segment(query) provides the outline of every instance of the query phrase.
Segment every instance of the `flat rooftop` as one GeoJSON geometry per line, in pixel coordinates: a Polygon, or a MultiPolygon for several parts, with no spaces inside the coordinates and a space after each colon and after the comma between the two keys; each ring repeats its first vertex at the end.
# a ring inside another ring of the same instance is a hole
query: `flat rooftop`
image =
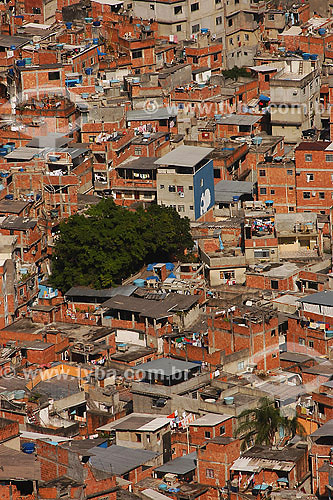
{"type": "Polygon", "coordinates": [[[194,167],[208,156],[214,150],[213,148],[194,146],[190,146],[182,145],[158,159],[154,162],[158,165],[165,165],[185,167],[194,167]]]}

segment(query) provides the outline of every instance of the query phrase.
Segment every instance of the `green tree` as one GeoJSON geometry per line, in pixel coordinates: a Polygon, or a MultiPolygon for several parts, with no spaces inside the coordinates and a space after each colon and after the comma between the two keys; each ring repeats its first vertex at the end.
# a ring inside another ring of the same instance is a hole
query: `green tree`
{"type": "Polygon", "coordinates": [[[289,419],[281,415],[279,409],[274,406],[274,402],[265,397],[260,399],[258,408],[244,410],[239,417],[241,422],[236,432],[236,436],[241,436],[242,440],[242,451],[253,443],[257,445],[264,445],[271,446],[275,444],[276,435],[282,427],[285,437],[293,437],[296,433],[304,436],[305,432],[304,427],[298,423],[297,418],[289,419]]]}
{"type": "Polygon", "coordinates": [[[184,255],[184,249],[193,247],[193,241],[190,234],[190,227],[188,219],[181,219],[175,210],[153,205],[146,210],[140,209],[136,212],[118,206],[110,199],[105,199],[88,210],[85,215],[75,215],[60,223],[60,229],[52,258],[52,273],[50,281],[56,287],[65,293],[71,286],[91,286],[97,288],[104,288],[120,284],[121,280],[136,272],[146,263],[156,260],[174,259],[184,255]]]}

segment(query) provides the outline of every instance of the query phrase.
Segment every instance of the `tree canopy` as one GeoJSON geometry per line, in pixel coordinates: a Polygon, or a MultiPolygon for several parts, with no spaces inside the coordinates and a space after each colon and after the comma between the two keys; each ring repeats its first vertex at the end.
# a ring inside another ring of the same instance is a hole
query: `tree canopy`
{"type": "Polygon", "coordinates": [[[181,218],[174,209],[151,204],[147,210],[140,208],[136,211],[129,210],[118,206],[110,199],[105,199],[96,205],[88,209],[84,215],[74,215],[67,220],[60,223],[58,237],[56,241],[52,261],[52,273],[50,282],[64,293],[72,286],[90,286],[96,288],[105,288],[119,284],[125,278],[136,272],[145,264],[150,262],[182,259],[185,250],[193,248],[193,241],[190,232],[190,224],[188,218],[181,218]]]}
{"type": "Polygon", "coordinates": [[[253,444],[272,446],[276,444],[276,435],[282,431],[283,437],[294,437],[295,434],[304,435],[305,433],[304,427],[297,421],[297,417],[290,419],[281,415],[280,410],[274,406],[274,402],[266,397],[260,399],[258,408],[244,410],[239,416],[241,422],[236,432],[236,436],[242,436],[242,451],[253,444]]]}

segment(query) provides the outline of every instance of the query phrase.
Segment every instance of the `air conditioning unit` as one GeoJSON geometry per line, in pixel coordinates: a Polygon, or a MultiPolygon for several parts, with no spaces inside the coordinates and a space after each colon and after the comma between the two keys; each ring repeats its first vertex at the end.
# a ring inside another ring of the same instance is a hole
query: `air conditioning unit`
{"type": "Polygon", "coordinates": [[[179,195],[181,198],[185,198],[183,197],[185,196],[183,192],[180,192],[179,195]]]}

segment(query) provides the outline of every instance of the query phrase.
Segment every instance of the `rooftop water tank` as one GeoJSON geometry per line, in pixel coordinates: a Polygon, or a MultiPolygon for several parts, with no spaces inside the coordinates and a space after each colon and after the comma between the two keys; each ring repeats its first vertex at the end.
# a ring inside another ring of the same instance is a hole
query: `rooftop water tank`
{"type": "Polygon", "coordinates": [[[143,279],[137,279],[133,281],[133,284],[138,287],[141,288],[143,288],[145,285],[145,280],[143,279]]]}
{"type": "Polygon", "coordinates": [[[67,29],[71,29],[73,24],[72,22],[66,22],[65,25],[67,29]]]}
{"type": "Polygon", "coordinates": [[[230,405],[234,404],[234,397],[232,396],[228,397],[224,397],[224,402],[226,405],[230,405]]]}
{"type": "Polygon", "coordinates": [[[318,30],[318,34],[322,36],[324,36],[326,33],[326,29],[324,28],[319,28],[318,30]]]}
{"type": "Polygon", "coordinates": [[[22,443],[22,451],[27,454],[33,454],[35,450],[35,443],[32,442],[22,443]]]}
{"type": "Polygon", "coordinates": [[[256,136],[252,138],[252,144],[257,146],[261,145],[261,144],[263,140],[264,139],[260,136],[256,136]]]}

